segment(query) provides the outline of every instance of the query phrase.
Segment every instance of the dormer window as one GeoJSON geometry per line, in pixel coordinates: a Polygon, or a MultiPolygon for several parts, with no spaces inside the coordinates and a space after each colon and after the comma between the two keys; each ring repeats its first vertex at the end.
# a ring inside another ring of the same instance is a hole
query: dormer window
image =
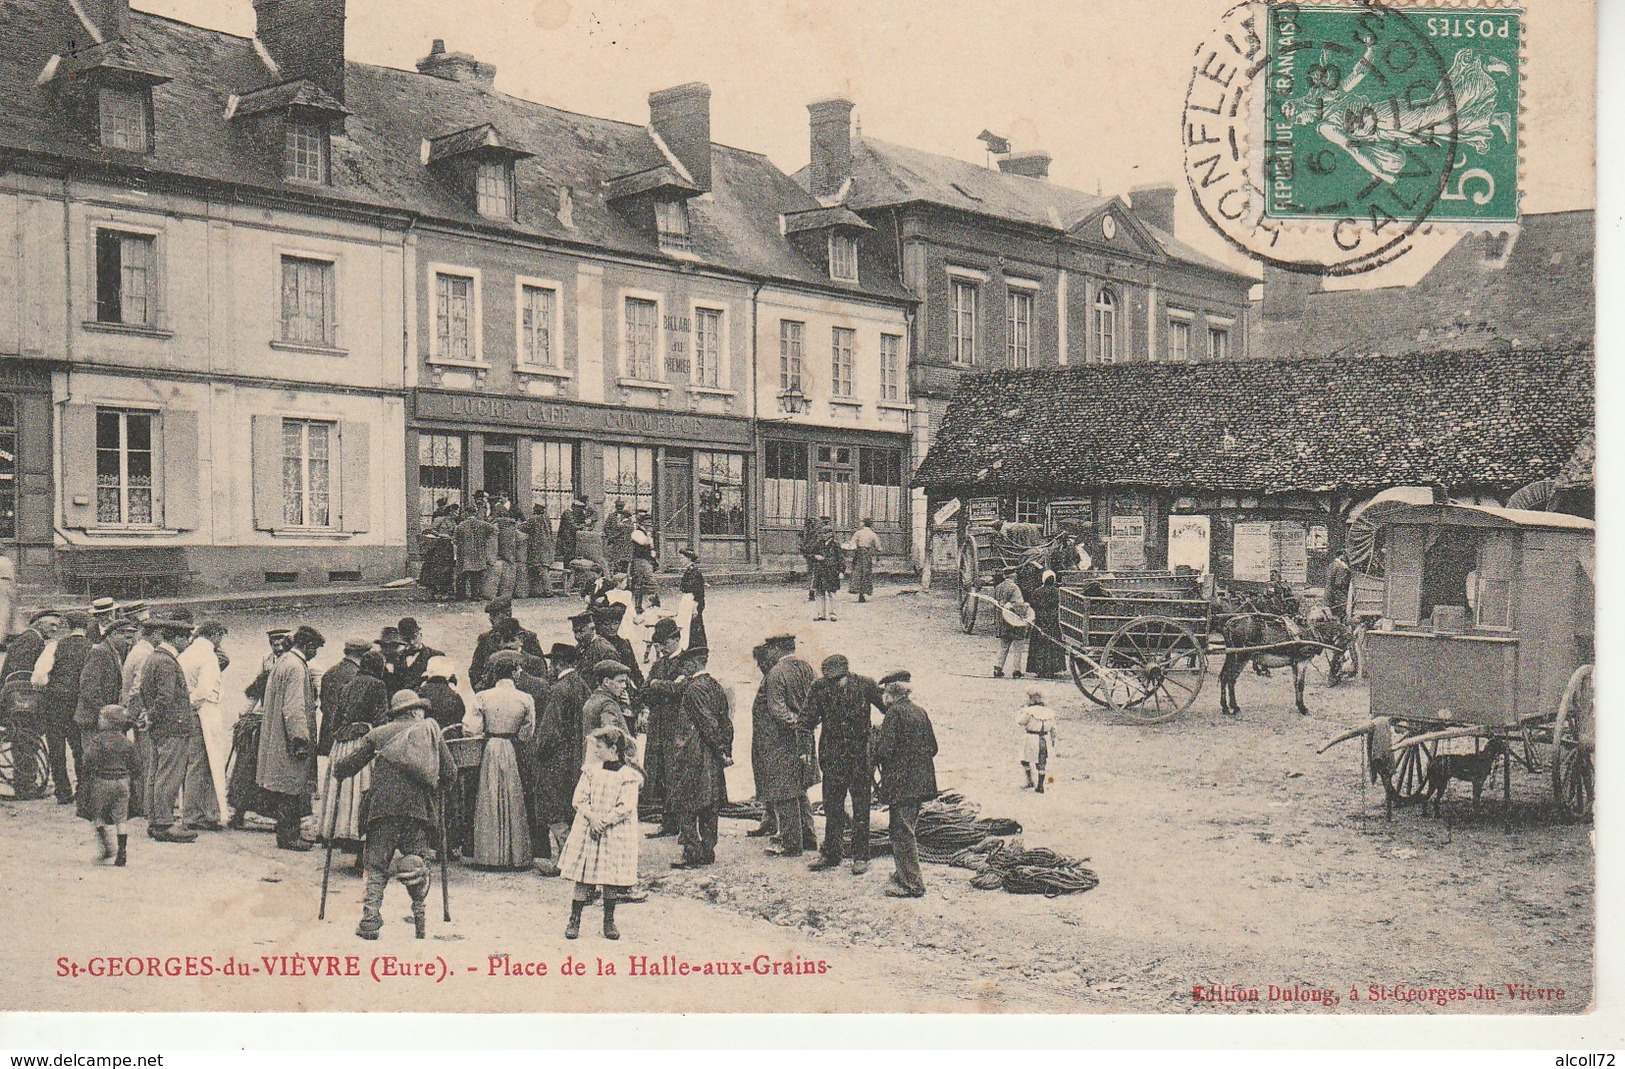
{"type": "Polygon", "coordinates": [[[152,150],[150,92],[144,88],[127,88],[104,86],[98,92],[100,127],[100,142],[104,148],[146,154],[152,150]]]}
{"type": "Polygon", "coordinates": [[[838,281],[858,282],[858,244],[855,236],[837,233],[830,236],[829,245],[829,269],[831,278],[838,281]]]}
{"type": "Polygon", "coordinates": [[[284,176],[288,181],[328,184],[330,170],[328,130],[325,123],[315,119],[291,117],[286,126],[284,154],[284,176]]]}
{"type": "Polygon", "coordinates": [[[504,160],[485,161],[478,165],[475,176],[476,210],[484,217],[504,220],[513,218],[514,195],[513,190],[513,168],[511,162],[504,160]]]}
{"type": "Polygon", "coordinates": [[[655,201],[655,214],[658,243],[662,249],[684,251],[690,250],[692,245],[689,227],[688,203],[683,199],[661,198],[655,201]]]}

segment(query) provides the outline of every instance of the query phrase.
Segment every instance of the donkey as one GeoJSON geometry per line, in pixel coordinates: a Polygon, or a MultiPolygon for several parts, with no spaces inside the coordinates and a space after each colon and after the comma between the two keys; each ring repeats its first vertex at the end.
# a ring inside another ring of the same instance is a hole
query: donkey
{"type": "Polygon", "coordinates": [[[1301,627],[1280,616],[1254,612],[1242,612],[1231,616],[1221,624],[1226,653],[1220,676],[1221,712],[1231,716],[1241,714],[1235,693],[1236,681],[1248,663],[1268,668],[1290,667],[1293,673],[1296,708],[1301,715],[1309,715],[1304,699],[1306,667],[1329,644],[1316,623],[1301,627]]]}

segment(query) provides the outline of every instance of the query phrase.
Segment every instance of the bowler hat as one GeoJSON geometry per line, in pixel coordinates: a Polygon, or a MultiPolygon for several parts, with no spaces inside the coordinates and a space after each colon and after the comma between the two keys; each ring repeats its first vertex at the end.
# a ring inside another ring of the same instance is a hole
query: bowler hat
{"type": "Polygon", "coordinates": [[[408,640],[421,636],[422,632],[418,621],[412,617],[404,617],[398,623],[398,629],[402,638],[408,640]]]}
{"type": "Polygon", "coordinates": [[[662,617],[655,623],[652,634],[653,641],[658,642],[668,641],[681,635],[681,629],[674,619],[669,617],[662,617]]]}
{"type": "Polygon", "coordinates": [[[578,652],[577,647],[564,643],[554,643],[548,652],[547,659],[555,664],[575,664],[578,659],[578,652]]]}
{"type": "Polygon", "coordinates": [[[391,645],[404,645],[400,630],[396,627],[392,626],[386,626],[382,630],[378,641],[380,645],[388,646],[391,645]]]}
{"type": "Polygon", "coordinates": [[[763,645],[769,647],[784,647],[794,650],[796,642],[795,635],[786,633],[768,637],[764,640],[763,645]]]}
{"type": "Polygon", "coordinates": [[[849,661],[844,655],[834,654],[824,659],[821,663],[821,670],[825,672],[836,672],[845,675],[849,670],[849,661]]]}
{"type": "Polygon", "coordinates": [[[420,697],[415,690],[406,689],[397,691],[392,696],[390,702],[390,715],[392,716],[418,709],[427,709],[431,705],[427,700],[420,697]]]}
{"type": "Polygon", "coordinates": [[[506,597],[498,597],[487,604],[484,611],[488,614],[500,613],[507,614],[512,612],[512,600],[506,597]]]}
{"type": "Polygon", "coordinates": [[[592,625],[594,622],[594,613],[585,611],[569,617],[569,623],[575,628],[579,628],[592,625]]]}

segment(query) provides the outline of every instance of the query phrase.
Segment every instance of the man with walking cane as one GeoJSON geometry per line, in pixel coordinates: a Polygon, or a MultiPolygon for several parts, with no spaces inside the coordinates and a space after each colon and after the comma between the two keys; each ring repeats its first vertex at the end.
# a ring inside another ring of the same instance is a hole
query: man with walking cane
{"type": "MultiPolygon", "coordinates": [[[[403,689],[392,696],[389,722],[372,729],[353,752],[334,762],[333,775],[337,780],[352,777],[376,757],[368,803],[366,844],[364,855],[366,878],[362,918],[355,934],[364,939],[377,940],[382,926],[382,898],[390,875],[397,875],[411,896],[416,938],[425,938],[426,906],[431,876],[426,857],[430,849],[429,832],[440,823],[443,899],[450,893],[445,890],[444,794],[457,775],[454,760],[436,722],[419,715],[429,704],[412,691],[403,689]],[[439,802],[438,822],[431,808],[439,802]]],[[[444,901],[444,913],[449,920],[449,899],[444,901]]]]}

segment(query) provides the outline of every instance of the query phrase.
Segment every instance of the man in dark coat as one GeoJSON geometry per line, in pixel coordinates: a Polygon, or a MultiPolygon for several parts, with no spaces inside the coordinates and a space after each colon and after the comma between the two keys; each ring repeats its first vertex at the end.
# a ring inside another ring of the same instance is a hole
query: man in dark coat
{"type": "Polygon", "coordinates": [[[603,526],[603,541],[610,572],[617,574],[629,573],[632,556],[632,533],[634,522],[624,500],[617,499],[612,510],[605,518],[603,526]]]}
{"type": "Polygon", "coordinates": [[[846,797],[851,795],[851,846],[852,872],[859,876],[868,870],[870,806],[873,781],[870,748],[870,709],[884,710],[880,688],[872,679],[850,673],[847,658],[837,653],[821,663],[821,676],[809,691],[807,727],[821,727],[818,750],[823,777],[823,803],[825,815],[825,832],[820,859],[809,867],[816,872],[839,866],[847,826],[846,797]]]}
{"type": "MultiPolygon", "coordinates": [[[[512,602],[506,598],[496,598],[489,602],[485,609],[492,628],[478,636],[468,675],[469,685],[477,690],[482,688],[485,665],[490,656],[503,647],[504,641],[498,634],[498,627],[504,619],[513,619],[512,602]]],[[[519,653],[541,657],[543,652],[536,634],[521,626],[518,631],[519,653]]]]}
{"type": "MultiPolygon", "coordinates": [[[[76,722],[80,677],[93,645],[87,634],[90,624],[89,614],[79,610],[69,610],[64,617],[65,633],[57,642],[49,668],[45,672],[41,703],[48,752],[57,801],[65,805],[74,802],[74,788],[68,774],[67,755],[71,750],[76,774],[83,760],[79,729],[76,722]]],[[[39,676],[41,665],[36,661],[35,677],[39,676]]]]}
{"type": "Polygon", "coordinates": [[[684,683],[672,739],[671,771],[666,790],[666,808],[676,813],[683,858],[672,863],[672,868],[691,868],[715,863],[718,837],[718,807],[728,804],[724,769],[732,765],[733,727],[727,694],[707,671],[708,650],[701,645],[685,650],[675,658],[684,683]]]}
{"type": "Polygon", "coordinates": [[[161,641],[142,667],[140,674],[140,704],[153,743],[155,767],[152,776],[152,793],[148,818],[148,837],[164,842],[187,843],[195,841],[197,833],[177,826],[176,804],[183,787],[191,734],[199,727],[184,672],[178,661],[178,650],[191,636],[191,625],[179,620],[160,621],[161,641]]]}
{"type": "Polygon", "coordinates": [[[444,729],[461,723],[466,715],[466,706],[464,700],[454,687],[455,671],[450,659],[442,655],[431,660],[426,669],[426,677],[419,695],[430,703],[426,715],[437,722],[444,729]]]}
{"type": "Polygon", "coordinates": [[[41,610],[32,616],[27,627],[7,643],[4,667],[5,676],[21,673],[31,676],[35,666],[48,641],[55,636],[61,624],[61,614],[54,610],[41,610]]]}
{"type": "Polygon", "coordinates": [[[358,673],[361,657],[372,648],[371,643],[361,639],[345,640],[342,658],[322,674],[319,687],[319,706],[321,715],[317,752],[322,757],[330,754],[334,729],[342,720],[340,702],[345,689],[358,673]]]}
{"type": "Polygon", "coordinates": [[[404,617],[398,622],[397,629],[402,645],[397,652],[391,684],[393,689],[406,689],[421,693],[421,688],[426,678],[427,665],[434,658],[443,655],[441,651],[426,645],[420,623],[413,617],[404,617]]]}
{"type": "Polygon", "coordinates": [[[594,615],[589,611],[570,617],[575,643],[577,669],[590,677],[594,666],[602,661],[616,659],[618,654],[617,648],[603,639],[598,631],[594,615]]]}
{"type": "Polygon", "coordinates": [[[555,543],[556,559],[564,563],[568,567],[570,561],[579,555],[578,548],[578,532],[588,523],[586,498],[576,494],[570,509],[563,513],[559,519],[555,543]]]}
{"type": "Polygon", "coordinates": [[[756,797],[774,808],[780,835],[780,846],[767,851],[772,856],[797,857],[818,846],[807,788],[816,782],[811,729],[806,728],[807,698],[816,674],[806,661],[796,656],[794,636],[782,635],[767,639],[764,661],[772,666],[762,682],[758,697],[765,699],[753,713],[753,764],[757,767],[756,797]]]}
{"type": "Polygon", "coordinates": [[[494,545],[496,528],[489,520],[482,517],[477,509],[470,509],[456,528],[455,541],[459,564],[458,595],[464,600],[478,600],[483,594],[487,570],[494,545]]]}
{"type": "MultiPolygon", "coordinates": [[[[574,817],[573,798],[584,760],[585,737],[581,729],[583,707],[594,689],[590,677],[578,669],[577,647],[557,643],[552,647],[550,658],[557,675],[538,720],[536,742],[539,766],[532,809],[547,826],[552,857],[557,858],[562,850],[574,817]]],[[[556,864],[549,875],[557,875],[556,864]]]]}
{"type": "Polygon", "coordinates": [[[644,676],[638,665],[638,658],[630,642],[620,635],[619,631],[626,612],[626,606],[616,601],[602,605],[593,611],[597,635],[615,651],[612,658],[629,667],[633,687],[641,688],[644,683],[644,676]]]}
{"type": "Polygon", "coordinates": [[[708,642],[703,616],[706,602],[706,583],[704,574],[699,565],[697,552],[686,546],[677,552],[688,562],[679,582],[680,594],[688,596],[692,602],[692,614],[689,619],[686,642],[690,646],[707,646],[708,642]]]}
{"type": "Polygon", "coordinates": [[[435,721],[415,718],[414,713],[427,707],[427,702],[411,691],[400,691],[391,700],[389,721],[368,731],[358,747],[335,764],[334,777],[345,780],[373,762],[372,782],[367,796],[366,843],[364,853],[366,879],[362,915],[356,934],[365,940],[377,939],[383,923],[381,911],[383,894],[393,870],[409,890],[417,939],[424,939],[430,874],[426,859],[432,849],[430,832],[437,820],[436,793],[445,791],[456,778],[456,765],[435,721]],[[409,731],[426,733],[438,773],[438,786],[426,786],[386,755],[390,744],[409,731]]]}
{"type": "Polygon", "coordinates": [[[100,711],[104,706],[122,704],[122,664],[133,639],[137,625],[132,620],[111,620],[102,639],[92,648],[81,673],[75,721],[83,732],[94,732],[97,728],[100,711]]]}
{"type": "Polygon", "coordinates": [[[918,859],[917,826],[920,804],[938,795],[934,766],[938,745],[927,712],[911,701],[911,675],[904,670],[887,674],[881,681],[886,709],[874,756],[881,773],[880,796],[889,806],[890,822],[889,832],[896,869],[884,893],[890,897],[923,898],[925,889],[918,859]]]}
{"type": "Polygon", "coordinates": [[[545,504],[535,504],[532,516],[521,525],[527,538],[525,566],[528,572],[528,590],[532,597],[552,597],[551,568],[556,548],[554,529],[545,504]]]}
{"type": "Polygon", "coordinates": [[[647,743],[643,761],[646,778],[640,793],[640,802],[661,811],[661,828],[649,837],[678,835],[678,815],[668,798],[673,762],[673,738],[686,684],[680,681],[682,659],[677,652],[682,640],[681,631],[673,618],[662,618],[655,625],[652,640],[658,654],[639,693],[647,718],[647,743]]]}

